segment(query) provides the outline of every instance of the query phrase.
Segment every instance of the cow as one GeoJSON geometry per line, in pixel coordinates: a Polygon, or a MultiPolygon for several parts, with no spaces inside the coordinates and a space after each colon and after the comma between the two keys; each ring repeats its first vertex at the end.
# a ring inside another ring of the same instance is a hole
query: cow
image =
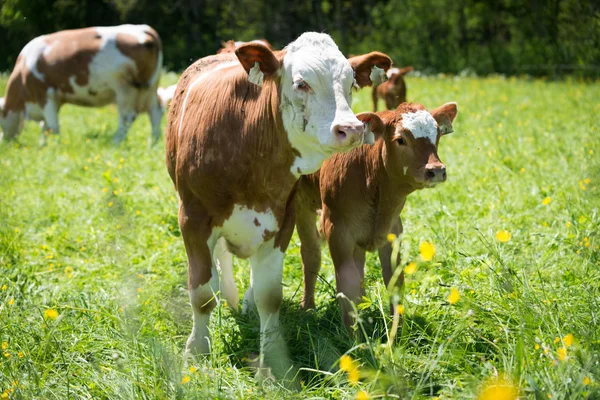
{"type": "Polygon", "coordinates": [[[408,66],[400,69],[398,68],[390,68],[387,72],[388,81],[376,87],[373,87],[372,91],[373,111],[376,112],[378,108],[378,100],[379,98],[383,99],[388,110],[394,110],[402,103],[406,102],[406,84],[403,76],[414,70],[412,66],[408,66]]]}
{"type": "Polygon", "coordinates": [[[62,31],[37,37],[29,42],[22,50],[8,81],[4,101],[0,103],[0,125],[7,139],[13,139],[21,132],[25,118],[42,122],[42,133],[49,131],[59,133],[58,111],[65,103],[94,107],[116,103],[119,111],[119,124],[114,139],[116,143],[121,142],[138,113],[148,111],[152,126],[152,138],[155,143],[161,135],[160,124],[163,112],[157,94],[157,89],[162,66],[162,46],[160,38],[156,31],[147,25],[123,25],[110,27],[95,27],[62,31]]]}
{"type": "Polygon", "coordinates": [[[284,255],[294,228],[294,197],[299,176],[317,171],[325,159],[337,152],[349,150],[364,143],[363,123],[357,119],[350,107],[353,88],[371,85],[385,79],[385,72],[391,65],[391,59],[385,54],[374,52],[347,60],[327,34],[307,32],[303,34],[283,50],[274,52],[261,43],[252,42],[241,45],[234,52],[205,57],[192,64],[181,76],[169,112],[165,136],[167,169],[179,195],[179,224],[188,259],[188,285],[193,314],[193,328],[186,344],[186,356],[210,352],[209,318],[220,294],[237,310],[239,301],[232,274],[232,255],[250,259],[251,272],[250,287],[244,296],[243,311],[255,306],[260,319],[261,355],[256,377],[283,376],[290,367],[286,347],[279,330],[279,312],[282,299],[282,271],[284,255]]]}
{"type": "Polygon", "coordinates": [[[273,51],[272,45],[265,39],[257,39],[250,42],[237,41],[229,40],[225,42],[222,42],[222,48],[218,49],[216,54],[229,53],[234,53],[236,48],[243,44],[248,43],[259,43],[264,45],[273,51]]]}
{"type": "MultiPolygon", "coordinates": [[[[402,222],[399,216],[410,193],[425,188],[430,188],[446,180],[446,168],[438,156],[437,149],[440,137],[453,131],[452,124],[457,114],[457,103],[447,103],[429,112],[420,104],[403,103],[397,109],[374,113],[364,113],[357,116],[373,131],[377,139],[373,146],[364,145],[345,154],[338,154],[326,161],[318,172],[301,177],[297,191],[296,206],[296,225],[301,244],[301,254],[304,276],[304,292],[301,307],[305,309],[315,308],[314,298],[315,286],[320,267],[320,238],[316,226],[317,210],[321,209],[321,232],[328,245],[335,269],[337,289],[340,294],[344,324],[351,326],[354,321],[351,301],[357,303],[361,297],[366,251],[378,251],[385,284],[387,288],[397,268],[397,262],[392,262],[392,246],[386,238],[389,233],[400,235],[402,231],[402,222]]],[[[401,287],[404,280],[403,270],[396,278],[394,287],[401,287]]]]}

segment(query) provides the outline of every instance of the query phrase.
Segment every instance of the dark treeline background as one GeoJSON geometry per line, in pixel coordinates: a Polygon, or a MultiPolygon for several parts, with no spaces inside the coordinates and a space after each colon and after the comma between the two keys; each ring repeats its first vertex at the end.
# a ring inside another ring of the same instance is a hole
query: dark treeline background
{"type": "Polygon", "coordinates": [[[124,23],[146,23],[157,29],[164,43],[165,65],[170,70],[182,70],[197,58],[214,53],[225,39],[245,40],[265,38],[280,49],[304,31],[321,31],[331,34],[345,54],[381,50],[392,56],[396,65],[413,65],[416,69],[428,72],[462,72],[549,75],[566,72],[598,77],[600,62],[600,1],[578,0],[264,0],[0,0],[0,71],[12,69],[19,52],[28,41],[39,35],[65,29],[99,25],[114,25],[124,23]]]}

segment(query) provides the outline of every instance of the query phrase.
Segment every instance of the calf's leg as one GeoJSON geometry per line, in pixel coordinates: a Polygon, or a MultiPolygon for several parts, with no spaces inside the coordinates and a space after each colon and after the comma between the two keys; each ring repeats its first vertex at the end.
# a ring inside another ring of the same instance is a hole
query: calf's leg
{"type": "Polygon", "coordinates": [[[331,256],[335,267],[336,275],[336,282],[338,294],[344,294],[340,299],[343,319],[346,326],[349,327],[354,324],[355,318],[351,315],[354,311],[353,305],[359,302],[361,294],[361,281],[364,274],[364,265],[357,265],[354,258],[355,248],[355,243],[344,234],[349,230],[336,226],[336,229],[331,235],[328,241],[331,256]]]}
{"type": "Polygon", "coordinates": [[[305,206],[301,206],[300,202],[298,202],[296,212],[296,225],[301,244],[301,255],[303,267],[304,281],[304,291],[301,306],[302,309],[310,309],[315,307],[315,288],[321,262],[320,242],[319,235],[316,226],[316,210],[312,210],[305,206]]]}

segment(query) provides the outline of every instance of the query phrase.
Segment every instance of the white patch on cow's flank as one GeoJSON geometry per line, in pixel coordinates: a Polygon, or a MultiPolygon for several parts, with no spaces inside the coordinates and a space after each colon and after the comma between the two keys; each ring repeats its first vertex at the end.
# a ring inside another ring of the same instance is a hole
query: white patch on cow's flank
{"type": "Polygon", "coordinates": [[[118,34],[125,34],[133,36],[138,40],[140,44],[144,43],[146,36],[146,31],[151,28],[147,25],[141,25],[123,24],[125,25],[102,27],[96,27],[97,30],[104,40],[114,40],[118,34]]]}
{"type": "Polygon", "coordinates": [[[185,117],[187,103],[190,93],[192,93],[195,86],[212,75],[216,71],[239,64],[239,61],[235,60],[236,61],[231,61],[225,62],[217,66],[211,70],[205,72],[195,79],[192,83],[188,85],[187,90],[182,107],[181,116],[178,129],[178,138],[181,134],[181,129],[183,125],[184,115],[185,117]]]}
{"type": "Polygon", "coordinates": [[[44,52],[48,46],[44,39],[47,37],[44,35],[36,38],[30,41],[22,50],[20,54],[24,59],[27,69],[38,79],[42,81],[44,80],[44,75],[37,70],[37,63],[44,52]]]}
{"type": "Polygon", "coordinates": [[[430,140],[432,144],[436,144],[437,134],[437,123],[431,114],[425,110],[419,110],[415,112],[411,112],[402,114],[402,124],[404,128],[410,130],[415,139],[420,138],[425,138],[430,140]]]}

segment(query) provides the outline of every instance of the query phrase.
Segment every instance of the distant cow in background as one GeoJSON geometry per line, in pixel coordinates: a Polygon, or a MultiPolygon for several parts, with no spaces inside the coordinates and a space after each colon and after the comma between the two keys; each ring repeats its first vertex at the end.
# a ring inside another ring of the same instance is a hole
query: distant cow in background
{"type": "Polygon", "coordinates": [[[412,66],[410,66],[403,68],[392,68],[387,71],[388,80],[377,87],[374,87],[372,91],[373,111],[377,111],[378,107],[378,98],[385,100],[386,108],[390,110],[396,109],[401,103],[406,102],[406,84],[403,76],[414,70],[412,66]]]}
{"type": "Polygon", "coordinates": [[[160,125],[162,111],[157,94],[163,56],[161,41],[156,31],[147,25],[123,25],[112,27],[96,27],[62,31],[38,37],[30,41],[21,52],[8,82],[5,97],[0,103],[0,125],[7,139],[12,139],[21,132],[25,118],[43,122],[43,132],[48,131],[59,133],[58,113],[61,106],[67,103],[91,107],[97,107],[116,102],[119,112],[119,125],[114,139],[116,143],[122,141],[138,113],[148,112],[151,120],[153,141],[157,141],[161,134],[160,125]]]}
{"type": "MultiPolygon", "coordinates": [[[[364,145],[345,154],[337,154],[325,162],[319,171],[313,174],[301,177],[296,196],[296,224],[300,240],[304,274],[304,294],[302,302],[302,308],[314,308],[315,286],[320,267],[321,258],[319,234],[315,225],[318,209],[322,209],[321,220],[321,230],[328,244],[336,273],[337,292],[344,294],[346,298],[356,303],[360,300],[363,288],[365,252],[377,250],[386,287],[390,285],[399,262],[392,262],[392,246],[386,238],[389,233],[402,234],[402,223],[399,217],[409,194],[417,190],[432,187],[446,180],[446,169],[436,153],[440,137],[453,131],[452,123],[457,114],[457,103],[447,103],[429,112],[422,105],[403,103],[396,110],[361,114],[357,116],[377,138],[373,146],[364,145]]],[[[352,307],[348,301],[342,300],[344,322],[350,326],[354,320],[350,314],[352,307]]],[[[392,286],[401,287],[405,278],[401,270],[392,286]]]]}

